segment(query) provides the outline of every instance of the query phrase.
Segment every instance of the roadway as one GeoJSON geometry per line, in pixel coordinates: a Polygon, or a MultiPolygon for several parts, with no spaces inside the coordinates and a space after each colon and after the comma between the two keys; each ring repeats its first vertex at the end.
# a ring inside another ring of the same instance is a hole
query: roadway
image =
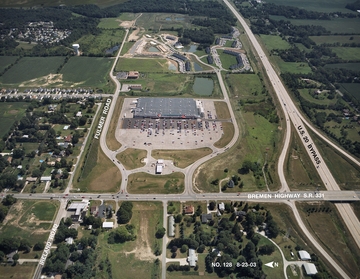
{"type": "MultiPolygon", "coordinates": [[[[263,65],[280,103],[286,119],[286,127],[285,144],[279,160],[278,171],[282,186],[281,191],[289,190],[283,171],[285,157],[289,146],[290,138],[290,120],[298,132],[307,151],[317,171],[325,186],[329,190],[335,190],[339,191],[340,189],[335,180],[317,149],[303,122],[303,118],[285,88],[281,81],[251,30],[245,21],[234,7],[230,4],[228,0],[223,0],[242,25],[263,65]]],[[[339,212],[355,241],[360,248],[360,226],[357,218],[349,204],[336,205],[339,212]]],[[[294,204],[292,207],[298,223],[305,234],[307,234],[317,249],[336,269],[343,278],[349,278],[347,274],[340,267],[311,235],[304,224],[294,204]]],[[[342,151],[343,154],[348,157],[348,154],[342,151]]],[[[309,123],[306,124],[311,127],[309,123]]]]}

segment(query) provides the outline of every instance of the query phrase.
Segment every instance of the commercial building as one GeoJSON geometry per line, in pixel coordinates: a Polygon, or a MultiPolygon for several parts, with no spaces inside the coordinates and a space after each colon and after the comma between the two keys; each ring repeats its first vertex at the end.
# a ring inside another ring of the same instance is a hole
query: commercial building
{"type": "Polygon", "coordinates": [[[84,212],[85,214],[88,208],[89,202],[88,200],[83,200],[80,202],[74,202],[69,205],[67,209],[67,211],[75,211],[75,213],[71,215],[71,218],[75,221],[82,221],[81,217],[84,212]]]}
{"type": "Polygon", "coordinates": [[[133,111],[134,118],[172,118],[195,119],[200,118],[199,108],[198,108],[194,99],[188,98],[157,98],[145,97],[143,98],[139,98],[136,107],[133,111]]]}

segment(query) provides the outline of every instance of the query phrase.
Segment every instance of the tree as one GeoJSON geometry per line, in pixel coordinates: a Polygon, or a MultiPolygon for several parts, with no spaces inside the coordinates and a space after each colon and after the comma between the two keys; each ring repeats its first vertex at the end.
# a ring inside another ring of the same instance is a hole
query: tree
{"type": "Polygon", "coordinates": [[[0,223],[4,220],[8,212],[8,207],[4,206],[5,205],[0,204],[0,223]]]}
{"type": "Polygon", "coordinates": [[[275,249],[273,245],[262,245],[264,246],[260,246],[259,249],[259,254],[262,255],[271,255],[275,250],[275,249]]]}
{"type": "Polygon", "coordinates": [[[15,265],[19,259],[19,254],[17,253],[13,255],[12,260],[13,258],[15,265]]]}
{"type": "Polygon", "coordinates": [[[127,223],[131,220],[132,216],[132,208],[133,206],[131,202],[125,201],[121,204],[121,205],[118,211],[117,212],[118,223],[122,224],[126,224],[127,223]]]}
{"type": "Polygon", "coordinates": [[[44,243],[42,242],[39,242],[35,243],[35,244],[33,248],[35,251],[40,251],[44,249],[45,247],[44,243]]]}
{"type": "Polygon", "coordinates": [[[2,204],[9,207],[10,206],[17,202],[17,199],[12,195],[5,195],[7,196],[3,199],[2,204]]]}
{"type": "Polygon", "coordinates": [[[166,230],[164,227],[162,227],[157,230],[155,235],[157,239],[163,238],[164,234],[165,236],[166,230]]]}
{"type": "Polygon", "coordinates": [[[198,248],[198,250],[197,248],[198,253],[203,253],[205,251],[206,247],[204,244],[201,244],[198,248]]]}
{"type": "Polygon", "coordinates": [[[216,206],[216,202],[215,201],[211,201],[209,204],[209,208],[210,210],[214,210],[216,206]]]}
{"type": "Polygon", "coordinates": [[[181,222],[183,217],[182,214],[177,214],[179,215],[176,215],[175,219],[175,223],[180,223],[181,222]]]}
{"type": "Polygon", "coordinates": [[[187,250],[187,245],[184,244],[184,246],[183,244],[180,250],[181,253],[185,253],[187,250]]]}

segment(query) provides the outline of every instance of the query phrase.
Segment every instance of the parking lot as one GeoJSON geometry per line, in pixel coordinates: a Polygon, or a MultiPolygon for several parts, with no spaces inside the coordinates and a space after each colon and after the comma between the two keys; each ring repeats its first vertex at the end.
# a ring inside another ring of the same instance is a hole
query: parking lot
{"type": "Polygon", "coordinates": [[[119,141],[128,147],[145,149],[191,149],[203,147],[210,147],[222,137],[222,122],[217,119],[214,105],[212,100],[202,100],[205,111],[205,117],[202,119],[161,119],[139,118],[132,118],[131,110],[135,108],[134,99],[125,99],[123,106],[116,136],[119,141]]]}

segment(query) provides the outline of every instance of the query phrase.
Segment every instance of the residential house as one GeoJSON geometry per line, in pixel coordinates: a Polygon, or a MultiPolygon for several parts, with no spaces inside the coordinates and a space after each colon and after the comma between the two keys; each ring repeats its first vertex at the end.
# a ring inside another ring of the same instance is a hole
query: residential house
{"type": "Polygon", "coordinates": [[[194,214],[194,207],[191,205],[185,205],[183,208],[184,215],[185,214],[192,214],[190,215],[194,214]]]}

